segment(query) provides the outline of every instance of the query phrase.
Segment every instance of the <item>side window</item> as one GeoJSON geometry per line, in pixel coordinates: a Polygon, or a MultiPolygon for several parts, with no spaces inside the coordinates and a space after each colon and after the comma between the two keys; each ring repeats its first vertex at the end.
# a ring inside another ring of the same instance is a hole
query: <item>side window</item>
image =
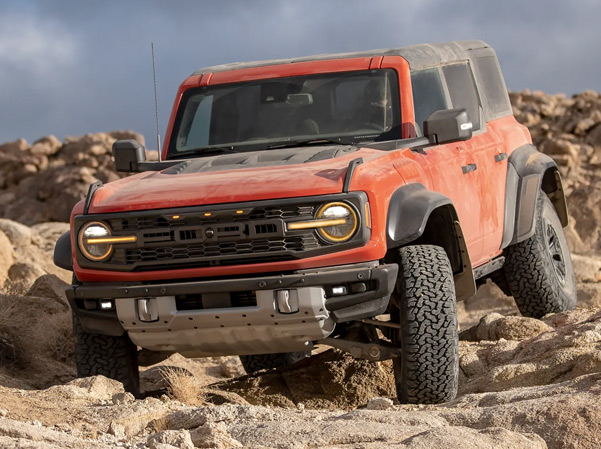
{"type": "Polygon", "coordinates": [[[432,113],[438,110],[447,109],[447,104],[445,95],[440,77],[438,68],[433,68],[413,72],[411,77],[415,116],[416,131],[418,136],[423,135],[422,131],[423,123],[432,113]]]}
{"type": "Polygon", "coordinates": [[[488,119],[510,115],[512,110],[507,91],[500,69],[498,62],[494,56],[477,57],[472,60],[476,76],[481,89],[482,99],[488,119]]]}
{"type": "Polygon", "coordinates": [[[480,104],[477,91],[472,73],[468,63],[461,63],[444,66],[442,69],[446,81],[452,104],[452,108],[464,108],[466,109],[473,124],[474,130],[480,129],[480,112],[479,108],[480,104]]]}

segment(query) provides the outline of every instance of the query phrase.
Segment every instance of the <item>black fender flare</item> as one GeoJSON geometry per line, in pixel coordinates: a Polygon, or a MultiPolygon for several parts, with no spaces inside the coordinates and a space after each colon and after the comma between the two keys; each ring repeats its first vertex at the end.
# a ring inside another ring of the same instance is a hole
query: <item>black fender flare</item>
{"type": "Polygon", "coordinates": [[[453,205],[451,199],[437,192],[427,190],[421,183],[412,183],[399,188],[392,194],[389,205],[387,219],[387,242],[388,248],[393,248],[401,246],[417,239],[424,233],[429,217],[433,211],[439,207],[447,205],[453,205]]]}
{"type": "Polygon", "coordinates": [[[568,225],[569,220],[566,200],[558,167],[551,157],[540,152],[531,144],[526,144],[514,150],[508,160],[505,197],[505,213],[503,237],[501,245],[501,249],[515,243],[523,241],[531,237],[535,231],[535,215],[538,196],[541,191],[547,195],[554,206],[563,227],[568,225]]]}
{"type": "Polygon", "coordinates": [[[391,197],[388,209],[386,234],[388,250],[398,248],[414,242],[418,244],[434,244],[444,248],[452,265],[454,274],[456,294],[458,299],[464,299],[476,293],[475,279],[467,247],[454,205],[451,199],[440,193],[429,190],[420,183],[412,183],[401,187],[394,191],[391,197]]]}
{"type": "Polygon", "coordinates": [[[73,263],[71,243],[71,238],[70,231],[67,231],[59,237],[56,243],[54,251],[53,260],[55,265],[66,270],[73,271],[73,263]]]}

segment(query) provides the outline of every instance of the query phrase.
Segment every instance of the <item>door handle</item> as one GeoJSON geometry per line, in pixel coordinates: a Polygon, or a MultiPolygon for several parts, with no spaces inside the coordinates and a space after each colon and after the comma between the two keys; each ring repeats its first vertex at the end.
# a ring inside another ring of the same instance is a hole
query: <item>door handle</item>
{"type": "Polygon", "coordinates": [[[507,159],[508,156],[507,153],[504,152],[502,153],[497,154],[494,156],[495,162],[500,162],[506,159],[507,159]]]}
{"type": "Polygon", "coordinates": [[[467,174],[468,173],[476,170],[477,168],[477,164],[473,163],[474,164],[470,164],[463,166],[462,167],[463,174],[467,174]]]}

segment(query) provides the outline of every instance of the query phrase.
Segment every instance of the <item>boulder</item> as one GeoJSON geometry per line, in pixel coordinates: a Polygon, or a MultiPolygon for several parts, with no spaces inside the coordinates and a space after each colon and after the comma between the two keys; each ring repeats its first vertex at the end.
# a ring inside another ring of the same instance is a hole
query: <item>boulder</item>
{"type": "Polygon", "coordinates": [[[44,298],[56,301],[64,305],[68,308],[68,303],[65,294],[65,290],[69,285],[54,275],[44,274],[35,280],[32,286],[31,286],[26,294],[28,296],[44,298]]]}
{"type": "Polygon", "coordinates": [[[0,287],[4,286],[4,283],[8,277],[8,273],[10,268],[14,262],[16,256],[11,242],[5,233],[0,229],[0,287]]]}

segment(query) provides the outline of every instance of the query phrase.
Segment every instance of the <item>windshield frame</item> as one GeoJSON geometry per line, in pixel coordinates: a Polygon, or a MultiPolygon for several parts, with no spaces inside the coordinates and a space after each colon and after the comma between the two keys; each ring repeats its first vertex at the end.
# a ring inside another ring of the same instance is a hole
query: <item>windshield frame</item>
{"type": "Polygon", "coordinates": [[[181,159],[185,153],[190,157],[203,157],[202,151],[207,150],[206,156],[215,156],[220,148],[224,148],[226,153],[238,153],[250,151],[267,150],[273,151],[284,146],[288,147],[294,146],[295,142],[306,145],[310,141],[315,141],[317,145],[329,141],[335,144],[336,141],[343,145],[362,143],[393,139],[400,139],[402,123],[401,102],[399,84],[399,74],[395,68],[381,68],[379,69],[362,69],[346,71],[334,71],[322,73],[311,73],[280,77],[274,76],[251,80],[192,87],[185,90],[182,94],[172,128],[167,149],[166,159],[181,159]],[[371,74],[377,72],[387,72],[388,77],[388,87],[392,112],[392,124],[390,129],[380,133],[366,134],[363,130],[351,131],[347,133],[338,132],[334,133],[322,133],[307,135],[296,135],[288,137],[280,137],[261,140],[250,140],[238,142],[228,142],[213,144],[179,151],[176,144],[188,102],[193,97],[201,93],[208,93],[212,90],[221,90],[244,85],[258,85],[271,81],[284,82],[288,79],[297,79],[301,78],[314,79],[331,77],[333,81],[337,76],[344,77],[351,77],[363,74],[371,74]],[[287,145],[278,145],[286,141],[287,145]]]}

